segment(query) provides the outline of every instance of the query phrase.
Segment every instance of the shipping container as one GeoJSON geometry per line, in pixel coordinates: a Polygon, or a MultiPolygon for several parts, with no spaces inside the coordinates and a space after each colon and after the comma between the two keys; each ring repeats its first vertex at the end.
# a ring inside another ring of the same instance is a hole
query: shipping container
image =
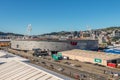
{"type": "Polygon", "coordinates": [[[58,60],[58,56],[56,54],[52,54],[52,57],[54,60],[58,60]]]}
{"type": "Polygon", "coordinates": [[[53,54],[52,53],[52,58],[55,60],[62,60],[62,56],[61,55],[53,54]]]}
{"type": "Polygon", "coordinates": [[[115,68],[118,66],[114,63],[108,63],[107,66],[115,68]]]}

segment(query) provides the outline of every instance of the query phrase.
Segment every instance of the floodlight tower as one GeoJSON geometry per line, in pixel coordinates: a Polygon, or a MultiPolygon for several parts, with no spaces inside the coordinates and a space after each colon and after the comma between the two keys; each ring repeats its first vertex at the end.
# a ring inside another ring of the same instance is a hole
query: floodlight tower
{"type": "Polygon", "coordinates": [[[28,24],[27,29],[27,34],[29,37],[32,30],[32,28],[31,24],[28,24]]]}
{"type": "Polygon", "coordinates": [[[32,28],[31,24],[28,24],[25,34],[23,38],[24,39],[28,39],[32,30],[32,28]]]}

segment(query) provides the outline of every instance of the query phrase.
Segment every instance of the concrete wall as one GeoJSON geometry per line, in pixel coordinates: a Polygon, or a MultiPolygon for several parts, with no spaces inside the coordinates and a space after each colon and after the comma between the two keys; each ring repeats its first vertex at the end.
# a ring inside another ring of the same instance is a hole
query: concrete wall
{"type": "Polygon", "coordinates": [[[34,48],[39,48],[43,50],[45,49],[45,50],[49,49],[50,50],[62,51],[63,50],[73,49],[74,46],[72,46],[66,42],[56,42],[42,41],[11,41],[11,48],[23,50],[32,50],[34,48]],[[18,44],[18,48],[17,46],[18,44]]]}
{"type": "Polygon", "coordinates": [[[43,50],[45,49],[46,51],[47,49],[52,50],[61,51],[73,49],[97,49],[98,47],[98,41],[92,40],[82,40],[78,41],[74,41],[72,42],[77,42],[77,45],[71,45],[71,41],[11,41],[11,48],[23,50],[32,50],[34,48],[39,48],[43,50]]]}

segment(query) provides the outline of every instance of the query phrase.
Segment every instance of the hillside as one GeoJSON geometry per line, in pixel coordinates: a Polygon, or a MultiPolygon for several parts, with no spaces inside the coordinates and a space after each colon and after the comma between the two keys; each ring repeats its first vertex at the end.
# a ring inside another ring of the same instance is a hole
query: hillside
{"type": "Polygon", "coordinates": [[[96,29],[97,32],[97,30],[100,31],[110,32],[110,33],[115,30],[120,30],[120,26],[116,27],[109,27],[100,29],[96,29]]]}
{"type": "MultiPolygon", "coordinates": [[[[81,32],[80,31],[72,31],[72,32],[69,32],[69,31],[51,32],[51,33],[45,33],[46,34],[38,35],[38,36],[45,36],[45,35],[56,35],[56,36],[61,35],[61,36],[63,35],[63,36],[68,35],[70,34],[73,33],[74,35],[76,35],[81,32]]],[[[120,30],[120,26],[117,27],[107,27],[107,28],[102,28],[102,29],[95,29],[91,31],[105,31],[105,32],[108,32],[108,34],[113,32],[112,31],[117,29],[120,30]]],[[[16,34],[16,33],[5,33],[5,32],[2,32],[0,31],[0,35],[24,36],[22,34],[16,34]]],[[[83,32],[86,32],[86,31],[83,31],[83,32]]],[[[37,35],[36,36],[37,36],[37,35]]]]}
{"type": "Polygon", "coordinates": [[[54,32],[43,34],[40,36],[51,35],[66,35],[71,34],[71,32],[65,31],[61,31],[59,32],[54,32]]]}
{"type": "Polygon", "coordinates": [[[24,36],[21,34],[11,33],[7,32],[9,33],[1,32],[0,31],[0,35],[7,35],[18,36],[24,36]]]}
{"type": "MultiPolygon", "coordinates": [[[[117,29],[120,30],[120,26],[116,27],[110,27],[99,29],[95,29],[91,31],[104,31],[110,33],[112,33],[112,31],[117,29]]],[[[71,32],[65,31],[61,31],[59,32],[54,32],[43,34],[40,36],[51,35],[66,35],[71,34],[71,32]]],[[[76,34],[77,34],[77,32],[79,33],[79,31],[75,31],[72,32],[76,34]]],[[[84,32],[84,31],[83,30],[83,32],[84,32]]]]}

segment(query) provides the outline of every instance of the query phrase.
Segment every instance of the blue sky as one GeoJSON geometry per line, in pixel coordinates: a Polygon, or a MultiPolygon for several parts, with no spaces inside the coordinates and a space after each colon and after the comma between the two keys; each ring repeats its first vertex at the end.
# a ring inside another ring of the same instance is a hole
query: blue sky
{"type": "Polygon", "coordinates": [[[28,24],[32,24],[32,30],[31,34],[39,34],[52,32],[63,31],[85,30],[87,29],[86,26],[90,26],[92,29],[96,29],[101,28],[112,26],[120,26],[120,0],[0,0],[0,31],[8,32],[12,32],[16,33],[25,34],[26,29],[28,24]]]}

